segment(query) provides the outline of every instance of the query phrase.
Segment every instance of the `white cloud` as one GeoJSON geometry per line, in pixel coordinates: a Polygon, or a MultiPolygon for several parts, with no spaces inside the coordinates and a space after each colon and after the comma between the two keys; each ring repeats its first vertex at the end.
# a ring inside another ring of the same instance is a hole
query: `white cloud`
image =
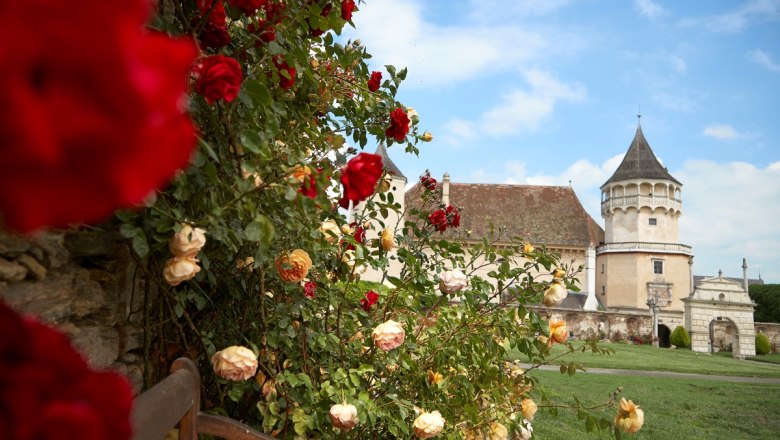
{"type": "Polygon", "coordinates": [[[716,124],[707,125],[702,131],[702,135],[706,136],[721,140],[731,140],[735,139],[739,137],[739,133],[730,125],[726,124],[716,124]]]}
{"type": "Polygon", "coordinates": [[[751,21],[762,19],[777,19],[780,15],[780,0],[754,0],[744,4],[733,11],[724,14],[699,17],[688,18],[682,21],[680,25],[687,26],[695,26],[702,25],[715,32],[728,33],[739,33],[749,26],[751,21]]]}
{"type": "Polygon", "coordinates": [[[740,275],[741,258],[747,257],[751,277],[756,277],[759,269],[764,279],[780,283],[780,221],[780,204],[775,203],[780,197],[780,162],[775,162],[762,169],[744,162],[717,163],[712,161],[698,160],[686,162],[681,170],[671,173],[683,183],[683,215],[680,221],[680,237],[683,242],[694,246],[695,261],[694,272],[713,275],[721,268],[728,275],[740,275]]]}
{"type": "Polygon", "coordinates": [[[780,63],[774,62],[770,55],[763,51],[759,49],[755,49],[747,52],[748,59],[762,66],[772,72],[776,73],[780,73],[780,63]]]}
{"type": "Polygon", "coordinates": [[[494,23],[498,20],[513,20],[531,17],[537,17],[551,14],[566,6],[571,1],[567,0],[512,0],[508,2],[505,0],[469,0],[469,6],[470,14],[474,19],[485,22],[494,23]],[[501,14],[496,14],[497,9],[501,11],[501,14]]]}
{"type": "Polygon", "coordinates": [[[682,92],[680,94],[676,94],[668,92],[660,92],[651,96],[651,98],[656,104],[665,109],[687,113],[693,113],[697,108],[696,99],[688,93],[682,92]]]}
{"type": "Polygon", "coordinates": [[[556,105],[559,101],[572,102],[579,102],[585,99],[587,94],[585,88],[580,84],[565,84],[548,72],[537,70],[529,70],[523,73],[528,85],[528,89],[514,89],[502,95],[500,102],[484,111],[478,118],[476,122],[471,122],[460,119],[453,119],[444,124],[441,130],[445,139],[455,138],[474,139],[477,135],[498,136],[504,136],[526,131],[530,132],[538,130],[541,124],[552,116],[556,105]]]}
{"type": "Polygon", "coordinates": [[[663,7],[656,3],[651,0],[634,0],[634,6],[641,16],[647,17],[651,22],[669,13],[663,7]]]}
{"type": "Polygon", "coordinates": [[[687,70],[687,64],[685,60],[680,57],[676,55],[672,55],[670,58],[670,62],[673,68],[677,73],[684,74],[687,70]]]}

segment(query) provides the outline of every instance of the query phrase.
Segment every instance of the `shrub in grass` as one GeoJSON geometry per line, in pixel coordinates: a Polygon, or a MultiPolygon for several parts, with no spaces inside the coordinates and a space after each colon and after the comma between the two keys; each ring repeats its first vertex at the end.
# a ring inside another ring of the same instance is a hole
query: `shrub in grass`
{"type": "Polygon", "coordinates": [[[677,326],[672,333],[670,338],[670,342],[674,345],[679,348],[689,348],[691,344],[691,340],[689,335],[686,329],[682,326],[677,326]]]}
{"type": "Polygon", "coordinates": [[[755,340],[756,354],[760,355],[767,354],[771,352],[771,344],[767,336],[763,333],[759,333],[755,335],[755,340]]]}

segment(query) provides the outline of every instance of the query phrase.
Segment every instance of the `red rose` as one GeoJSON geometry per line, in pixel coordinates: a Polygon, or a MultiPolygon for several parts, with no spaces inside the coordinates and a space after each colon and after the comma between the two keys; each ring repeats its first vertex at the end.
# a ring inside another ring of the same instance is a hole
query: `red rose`
{"type": "Polygon", "coordinates": [[[447,225],[447,215],[443,209],[438,209],[430,214],[428,218],[429,223],[433,225],[437,231],[442,232],[446,231],[447,225]]]}
{"type": "Polygon", "coordinates": [[[278,55],[274,57],[274,64],[276,68],[279,73],[279,84],[282,89],[287,90],[293,86],[295,82],[296,69],[292,67],[287,64],[283,57],[278,55]],[[286,76],[281,72],[286,72],[287,76],[286,76]]]}
{"type": "Polygon", "coordinates": [[[24,319],[4,304],[0,303],[0,391],[0,438],[29,439],[77,438],[82,439],[129,439],[131,435],[130,416],[132,405],[132,391],[126,379],[116,373],[92,371],[62,333],[32,319],[24,319]]]}
{"type": "Polygon", "coordinates": [[[378,90],[381,84],[382,77],[382,73],[378,71],[373,71],[371,74],[370,78],[368,81],[368,87],[369,91],[374,92],[378,90]]]}
{"type": "Polygon", "coordinates": [[[315,297],[316,290],[317,284],[313,281],[307,281],[304,285],[304,293],[305,297],[312,299],[315,297]]]}
{"type": "Polygon", "coordinates": [[[363,152],[352,158],[342,170],[340,179],[343,186],[343,195],[339,202],[340,206],[347,209],[351,200],[355,205],[371,196],[375,192],[376,185],[383,172],[382,158],[378,155],[363,152]]]}
{"type": "Polygon", "coordinates": [[[447,217],[447,222],[448,226],[453,227],[460,227],[460,216],[459,212],[457,208],[452,206],[447,206],[445,213],[447,217]]]}
{"type": "Polygon", "coordinates": [[[281,22],[284,18],[283,13],[285,9],[285,5],[281,0],[277,3],[274,3],[273,0],[266,0],[266,2],[263,6],[266,16],[266,20],[272,23],[277,24],[281,22]]]}
{"type": "Polygon", "coordinates": [[[302,182],[298,192],[311,199],[315,199],[318,193],[317,182],[317,176],[322,171],[321,167],[316,170],[309,173],[308,174],[304,173],[302,182]]]}
{"type": "Polygon", "coordinates": [[[193,20],[193,25],[197,25],[204,16],[208,15],[207,20],[198,36],[202,46],[206,48],[213,48],[218,49],[230,43],[231,38],[227,30],[226,19],[226,15],[223,4],[221,0],[198,0],[197,4],[200,11],[199,16],[193,20]]]}
{"type": "Polygon", "coordinates": [[[0,209],[6,226],[28,232],[44,226],[65,226],[71,223],[103,220],[117,208],[137,205],[153,190],[164,185],[177,170],[186,166],[195,145],[195,129],[181,106],[187,90],[187,75],[196,52],[193,43],[148,31],[144,26],[151,2],[143,0],[115,2],[84,0],[76,9],[71,2],[29,0],[24,2],[2,3],[0,17],[0,40],[16,42],[0,50],[0,93],[8,110],[0,113],[0,209]]]}
{"type": "Polygon", "coordinates": [[[235,99],[239,92],[242,79],[242,73],[240,65],[235,59],[220,55],[216,55],[207,57],[198,63],[193,71],[196,78],[195,88],[196,92],[202,95],[210,105],[222,98],[226,102],[231,102],[235,99]]]}
{"type": "Polygon", "coordinates": [[[249,16],[253,16],[255,13],[267,0],[227,0],[227,2],[236,8],[242,11],[245,15],[249,16]]]}
{"type": "MultiPolygon", "coordinates": [[[[327,17],[330,13],[332,9],[332,4],[328,3],[323,7],[320,15],[323,17],[327,17]]],[[[314,37],[322,35],[325,31],[324,29],[314,28],[313,27],[310,31],[310,35],[314,37]]]]}
{"type": "Polygon", "coordinates": [[[420,177],[420,182],[421,184],[426,190],[433,191],[436,189],[437,181],[436,179],[430,176],[430,172],[426,170],[425,174],[421,176],[420,177]]]}
{"type": "Polygon", "coordinates": [[[351,20],[353,12],[355,8],[355,4],[354,0],[342,0],[341,5],[341,16],[344,20],[349,21],[351,20]]]}
{"type": "Polygon", "coordinates": [[[364,294],[364,298],[359,301],[361,305],[366,312],[370,311],[371,307],[378,301],[379,295],[375,292],[370,290],[364,294]]]}
{"type": "MultiPolygon", "coordinates": [[[[361,244],[365,243],[366,237],[366,230],[356,222],[352,222],[349,226],[353,231],[353,238],[355,242],[361,244]]],[[[346,250],[355,250],[355,245],[350,243],[346,245],[346,250]]]]}
{"type": "Polygon", "coordinates": [[[396,142],[400,142],[404,141],[406,135],[409,131],[409,125],[410,121],[406,112],[402,108],[397,108],[390,113],[391,124],[387,129],[385,133],[388,138],[393,138],[396,142]]]}

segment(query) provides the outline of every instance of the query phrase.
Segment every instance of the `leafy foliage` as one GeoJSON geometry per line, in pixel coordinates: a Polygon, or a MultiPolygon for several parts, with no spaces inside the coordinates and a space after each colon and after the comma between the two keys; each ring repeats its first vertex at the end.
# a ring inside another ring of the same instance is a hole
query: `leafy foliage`
{"type": "Polygon", "coordinates": [[[682,326],[677,326],[672,333],[670,337],[670,342],[675,346],[679,348],[689,348],[691,344],[691,340],[689,335],[686,329],[682,326]]]}
{"type": "Polygon", "coordinates": [[[780,323],[780,284],[756,284],[748,286],[750,298],[757,303],[754,314],[754,320],[757,322],[769,322],[780,323]]]}
{"type": "Polygon", "coordinates": [[[771,352],[771,343],[769,339],[765,334],[761,333],[757,333],[755,337],[756,354],[762,355],[767,354],[771,352]]]}

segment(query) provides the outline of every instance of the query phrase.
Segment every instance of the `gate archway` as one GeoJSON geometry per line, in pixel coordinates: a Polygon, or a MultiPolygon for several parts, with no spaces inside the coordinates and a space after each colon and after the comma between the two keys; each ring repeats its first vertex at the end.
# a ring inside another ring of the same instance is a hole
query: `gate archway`
{"type": "Polygon", "coordinates": [[[659,347],[665,348],[669,348],[671,345],[670,338],[671,332],[668,326],[662,324],[658,324],[657,328],[658,332],[658,337],[659,347]]]}

